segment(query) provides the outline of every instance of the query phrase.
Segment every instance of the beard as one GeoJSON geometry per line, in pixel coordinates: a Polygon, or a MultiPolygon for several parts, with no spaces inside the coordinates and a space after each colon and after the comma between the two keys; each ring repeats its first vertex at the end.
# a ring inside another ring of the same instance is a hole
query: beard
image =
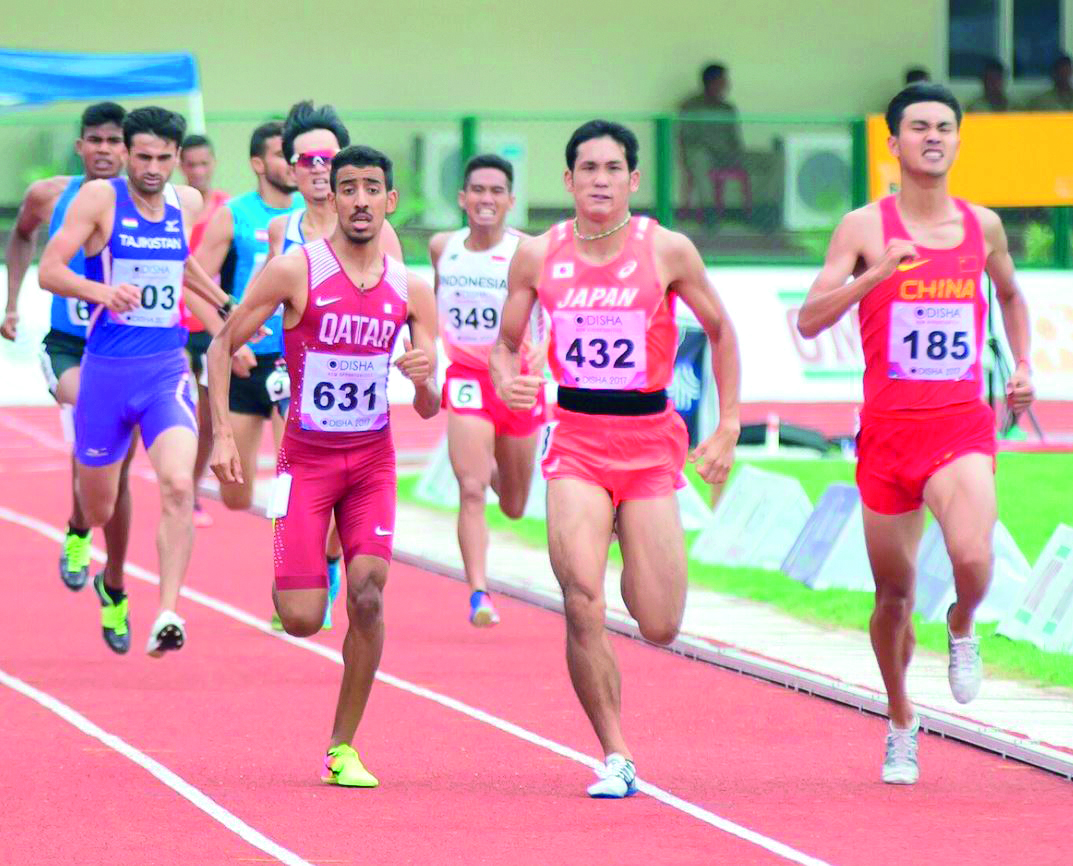
{"type": "Polygon", "coordinates": [[[280,192],[286,194],[292,194],[297,191],[297,186],[285,182],[269,174],[267,172],[264,176],[265,180],[275,189],[280,192]]]}

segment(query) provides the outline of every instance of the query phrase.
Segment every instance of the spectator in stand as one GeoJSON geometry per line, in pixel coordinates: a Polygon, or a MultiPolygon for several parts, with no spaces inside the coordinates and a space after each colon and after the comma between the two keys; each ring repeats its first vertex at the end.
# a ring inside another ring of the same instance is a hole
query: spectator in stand
{"type": "Polygon", "coordinates": [[[1015,110],[1005,91],[1005,67],[999,59],[993,58],[986,61],[981,75],[982,93],[966,105],[966,112],[973,113],[995,113],[1015,110]]]}
{"type": "Polygon", "coordinates": [[[1035,111],[1073,111],[1073,59],[1067,54],[1061,54],[1053,61],[1051,74],[1054,86],[1049,90],[1038,95],[1029,102],[1029,109],[1035,111]]]}

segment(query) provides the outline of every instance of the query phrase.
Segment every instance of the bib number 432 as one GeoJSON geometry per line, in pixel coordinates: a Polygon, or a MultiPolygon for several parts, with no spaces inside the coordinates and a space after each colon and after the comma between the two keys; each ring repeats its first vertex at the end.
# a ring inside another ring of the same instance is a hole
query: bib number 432
{"type": "Polygon", "coordinates": [[[630,369],[635,367],[635,363],[629,360],[635,349],[633,341],[625,338],[616,339],[610,345],[606,339],[595,338],[584,341],[579,337],[572,341],[565,354],[565,358],[580,368],[587,366],[597,369],[602,369],[610,366],[615,369],[630,369]]]}

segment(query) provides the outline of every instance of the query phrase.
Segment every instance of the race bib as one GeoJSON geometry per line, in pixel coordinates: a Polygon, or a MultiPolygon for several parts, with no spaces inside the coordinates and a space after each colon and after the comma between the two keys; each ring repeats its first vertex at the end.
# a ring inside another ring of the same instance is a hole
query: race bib
{"type": "Polygon", "coordinates": [[[382,429],[388,421],[387,384],[390,358],[385,354],[366,356],[341,355],[309,351],[306,356],[302,379],[300,421],[302,429],[332,432],[358,432],[382,429]]]}
{"type": "Polygon", "coordinates": [[[184,262],[172,260],[144,260],[116,259],[113,264],[111,284],[116,285],[126,283],[138,287],[141,291],[140,306],[126,313],[109,312],[113,320],[127,325],[139,327],[168,328],[179,325],[181,315],[180,306],[184,262]]]}
{"type": "Polygon", "coordinates": [[[275,368],[266,378],[265,384],[267,392],[271,401],[277,403],[281,401],[290,399],[291,395],[290,390],[290,379],[288,371],[285,365],[277,364],[275,368]]]}
{"type": "Polygon", "coordinates": [[[498,336],[500,320],[504,297],[500,292],[479,289],[461,290],[456,289],[445,298],[442,313],[445,333],[449,341],[462,346],[485,346],[493,344],[498,336]]]}
{"type": "Polygon", "coordinates": [[[482,389],[479,380],[451,379],[448,382],[448,394],[449,404],[456,409],[483,409],[482,389]]]}
{"type": "Polygon", "coordinates": [[[635,390],[646,386],[646,318],[644,310],[556,310],[552,317],[557,359],[563,371],[563,384],[570,387],[613,390],[635,390]]]}
{"type": "Polygon", "coordinates": [[[888,376],[893,379],[954,381],[971,379],[978,352],[973,303],[927,303],[893,302],[891,306],[888,353],[889,365],[888,376]]]}
{"type": "Polygon", "coordinates": [[[72,325],[86,326],[89,322],[90,314],[89,305],[87,301],[78,298],[70,297],[66,299],[66,306],[68,318],[72,325]]]}

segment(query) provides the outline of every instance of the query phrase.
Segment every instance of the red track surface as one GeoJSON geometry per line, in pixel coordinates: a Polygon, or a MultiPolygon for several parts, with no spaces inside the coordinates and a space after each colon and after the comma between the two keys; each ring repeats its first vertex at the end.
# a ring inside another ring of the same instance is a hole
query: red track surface
{"type": "MultiPolygon", "coordinates": [[[[6,559],[0,620],[0,669],[48,693],[155,759],[268,837],[313,863],[528,864],[618,864],[778,863],[786,860],[644,795],[625,802],[589,801],[583,794],[592,773],[576,762],[380,681],[356,743],[382,784],[376,791],[330,789],[317,781],[341,667],[326,659],[184,599],[190,643],[179,654],[157,661],[141,652],[156,600],[156,587],[131,579],[134,645],[129,657],[116,657],[101,642],[93,591],[71,594],[56,578],[57,543],[0,519],[6,559]]],[[[884,727],[880,719],[677,657],[627,639],[613,638],[623,670],[626,729],[644,779],[692,803],[819,859],[838,864],[974,862],[1069,864],[1069,785],[1057,778],[936,737],[921,738],[922,782],[913,788],[890,788],[878,782],[884,727]]],[[[4,757],[5,816],[0,828],[2,864],[229,864],[271,860],[138,767],[20,694],[0,685],[0,752],[4,757]]],[[[562,621],[556,614],[501,599],[502,626],[488,632],[473,631],[465,621],[465,590],[453,581],[396,564],[385,600],[389,635],[381,670],[493,714],[566,746],[594,755],[599,750],[570,688],[562,655],[562,621]]],[[[187,586],[266,619],[270,609],[269,523],[206,503],[218,522],[198,535],[187,586]]],[[[66,517],[68,478],[53,454],[10,431],[0,436],[0,505],[58,526],[66,517]]],[[[135,480],[136,515],[129,560],[155,572],[156,491],[150,481],[135,480]]],[[[339,626],[319,641],[338,648],[344,634],[339,626]]]]}

